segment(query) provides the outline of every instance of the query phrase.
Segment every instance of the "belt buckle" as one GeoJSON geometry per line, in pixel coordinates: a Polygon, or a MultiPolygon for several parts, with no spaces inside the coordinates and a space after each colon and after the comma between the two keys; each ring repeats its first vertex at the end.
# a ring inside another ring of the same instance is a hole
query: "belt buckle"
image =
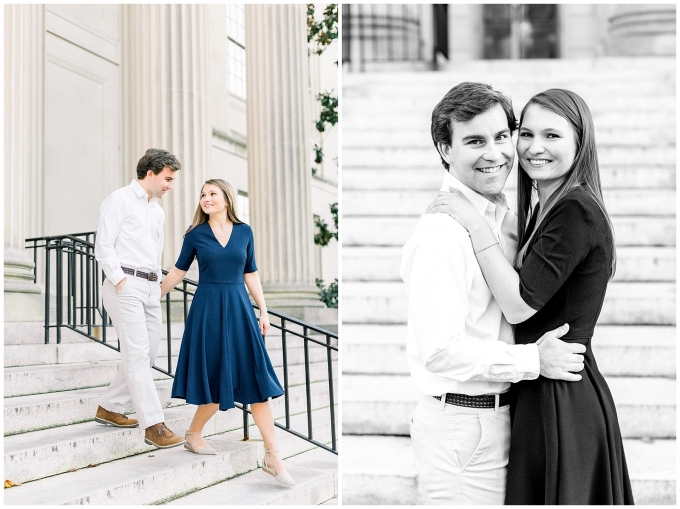
{"type": "Polygon", "coordinates": [[[153,282],[157,281],[158,277],[156,273],[149,273],[148,276],[148,280],[152,282],[153,282]]]}

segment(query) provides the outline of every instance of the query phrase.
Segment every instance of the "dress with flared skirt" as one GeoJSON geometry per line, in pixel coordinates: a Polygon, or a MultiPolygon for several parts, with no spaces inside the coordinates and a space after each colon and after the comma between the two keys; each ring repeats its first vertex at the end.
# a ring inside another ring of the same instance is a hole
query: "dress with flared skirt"
{"type": "Polygon", "coordinates": [[[258,403],[281,396],[284,392],[278,380],[265,347],[256,315],[244,286],[244,274],[257,271],[254,254],[253,232],[248,224],[234,224],[230,239],[224,248],[218,241],[209,224],[205,222],[197,226],[186,234],[176,268],[187,271],[194,258],[198,260],[199,282],[188,314],[178,359],[171,397],[184,399],[192,405],[218,403],[220,411],[234,408],[235,401],[244,404],[258,403]]]}

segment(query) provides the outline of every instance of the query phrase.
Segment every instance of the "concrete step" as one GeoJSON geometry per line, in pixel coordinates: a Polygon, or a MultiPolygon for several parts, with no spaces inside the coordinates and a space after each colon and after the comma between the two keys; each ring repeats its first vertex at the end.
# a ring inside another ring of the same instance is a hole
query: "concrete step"
{"type": "Polygon", "coordinates": [[[507,86],[513,85],[528,88],[573,85],[590,85],[595,89],[602,90],[606,87],[616,88],[624,93],[630,93],[638,88],[621,86],[632,84],[642,86],[645,94],[659,93],[660,83],[669,86],[675,82],[675,62],[673,57],[648,57],[632,59],[628,57],[599,57],[591,58],[513,60],[474,60],[462,62],[458,61],[445,63],[445,67],[437,71],[425,71],[416,73],[409,70],[401,71],[389,71],[392,67],[391,63],[384,65],[381,72],[345,73],[343,83],[344,88],[352,87],[374,89],[380,85],[386,90],[398,90],[398,86],[428,86],[441,85],[446,90],[459,81],[477,81],[507,86]],[[538,76],[534,71],[539,64],[542,72],[538,76]]]}
{"type": "MultiPolygon", "coordinates": [[[[343,248],[357,246],[403,246],[415,230],[419,217],[373,217],[345,216],[343,220],[343,248]]],[[[612,216],[617,246],[676,246],[676,239],[675,216],[648,217],[636,216],[612,216]]]]}
{"type": "MultiPolygon", "coordinates": [[[[342,494],[343,504],[352,505],[425,505],[429,503],[429,498],[420,484],[409,437],[381,436],[347,436],[343,437],[343,479],[342,494]]],[[[656,440],[650,443],[641,440],[627,439],[623,443],[636,505],[676,505],[676,440],[656,440]]]]}
{"type": "MultiPolygon", "coordinates": [[[[433,164],[426,166],[421,164],[416,166],[401,168],[386,168],[378,169],[370,168],[365,165],[353,167],[343,166],[343,193],[354,190],[427,190],[435,194],[441,186],[444,174],[443,166],[433,164]]],[[[676,177],[675,168],[657,167],[646,165],[635,167],[618,166],[601,166],[600,171],[602,183],[606,195],[608,189],[620,188],[669,189],[675,189],[676,177]]],[[[508,180],[507,187],[516,187],[516,179],[511,176],[508,180]]],[[[343,207],[343,216],[352,213],[351,209],[343,207]]]]}
{"type": "MultiPolygon", "coordinates": [[[[614,281],[646,281],[671,282],[676,280],[676,247],[618,247],[617,252],[617,269],[614,281]]],[[[364,281],[401,281],[399,274],[401,259],[401,247],[345,247],[342,254],[343,272],[343,282],[364,281]]]]}
{"type": "MultiPolygon", "coordinates": [[[[676,320],[675,299],[675,283],[647,283],[613,282],[608,285],[607,293],[598,323],[609,325],[674,325],[676,320]]],[[[406,324],[408,313],[407,293],[405,284],[397,282],[348,282],[343,284],[343,324],[368,324],[372,323],[391,324],[406,324]]]]}
{"type": "MultiPolygon", "coordinates": [[[[425,190],[421,191],[407,190],[348,190],[343,193],[343,208],[348,212],[347,216],[418,216],[422,215],[434,198],[437,190],[425,190]]],[[[675,189],[619,189],[609,190],[604,194],[605,204],[609,213],[614,216],[628,216],[632,215],[655,216],[673,216],[676,212],[676,194],[675,189]]]]}
{"type": "MultiPolygon", "coordinates": [[[[85,468],[24,484],[4,497],[7,505],[24,504],[159,504],[257,469],[262,463],[264,448],[261,440],[242,441],[243,435],[240,430],[211,436],[207,441],[219,452],[217,456],[205,456],[192,454],[181,447],[164,450],[152,450],[150,454],[140,454],[104,464],[92,464],[97,468],[85,468]]],[[[281,453],[284,458],[296,455],[312,449],[313,445],[282,430],[276,430],[281,453]]],[[[322,442],[330,439],[330,426],[328,422],[321,422],[322,415],[318,414],[319,425],[315,427],[322,442]]],[[[255,472],[259,474],[261,484],[271,486],[277,485],[275,480],[261,472],[255,472]]],[[[322,483],[329,499],[333,494],[333,472],[326,472],[331,477],[330,482],[322,483]]],[[[290,471],[291,475],[298,473],[304,478],[311,476],[305,469],[292,467],[290,471]]],[[[302,425],[306,421],[297,416],[295,424],[302,425]]]]}
{"type": "MultiPolygon", "coordinates": [[[[5,397],[11,397],[105,386],[112,382],[121,360],[98,361],[62,364],[52,364],[21,366],[5,368],[4,381],[5,397]]],[[[321,366],[327,362],[327,349],[319,345],[312,345],[310,341],[309,354],[310,363],[315,364],[315,374],[320,370],[327,371],[321,366]]],[[[300,348],[288,348],[288,364],[290,368],[297,365],[304,365],[304,350],[300,348]]],[[[269,354],[278,376],[283,378],[283,355],[281,350],[272,350],[269,354]]],[[[19,358],[26,362],[31,362],[15,353],[17,349],[34,348],[30,345],[13,345],[5,347],[15,354],[13,358],[19,358]]],[[[158,356],[155,365],[167,371],[167,357],[158,356]]],[[[167,378],[167,376],[153,369],[155,379],[167,378]]],[[[174,373],[178,357],[174,356],[171,364],[174,373]]],[[[101,345],[94,344],[98,349],[111,350],[101,345]]],[[[332,351],[332,358],[337,361],[337,352],[332,351]]],[[[43,346],[51,345],[34,345],[38,350],[43,346]]],[[[110,350],[114,352],[120,360],[120,353],[110,350]]],[[[298,371],[291,371],[292,376],[296,375],[298,371]]],[[[91,345],[76,345],[86,347],[91,345]]]]}
{"type": "MultiPolygon", "coordinates": [[[[76,363],[61,365],[45,365],[10,367],[4,369],[4,397],[12,397],[97,387],[108,385],[119,368],[120,361],[99,361],[101,362],[76,363]]],[[[166,379],[167,376],[155,370],[151,370],[155,380],[166,379]]]]}
{"type": "MultiPolygon", "coordinates": [[[[6,478],[20,483],[66,472],[74,468],[82,468],[92,464],[98,464],[150,451],[155,448],[143,442],[144,431],[138,428],[124,429],[88,422],[68,426],[37,431],[6,437],[4,452],[6,478]]],[[[241,410],[233,409],[226,412],[218,412],[204,428],[204,435],[209,436],[242,427],[243,423],[241,410]]],[[[183,434],[190,424],[196,407],[192,405],[186,405],[164,410],[166,425],[177,434],[183,434]]],[[[311,385],[312,410],[329,408],[328,383],[318,382],[311,385]]],[[[289,399],[292,414],[304,412],[306,408],[306,397],[304,385],[289,389],[289,399]]],[[[283,397],[272,400],[272,410],[276,418],[285,414],[283,397]]],[[[306,426],[299,431],[306,434],[306,426]]]]}
{"type": "MultiPolygon", "coordinates": [[[[83,358],[84,353],[75,346],[84,344],[97,345],[97,343],[78,333],[63,327],[61,344],[57,344],[57,333],[55,328],[50,330],[50,343],[45,343],[44,322],[5,322],[4,327],[5,335],[4,339],[5,345],[42,345],[52,348],[63,348],[61,355],[53,354],[40,354],[43,356],[48,355],[50,360],[56,357],[57,362],[85,362],[91,360],[107,360],[94,358],[83,358]]],[[[282,346],[281,330],[272,327],[265,338],[265,344],[268,350],[280,350],[282,346]]],[[[178,352],[184,330],[184,322],[171,323],[171,332],[172,352],[178,352]]],[[[299,348],[303,346],[303,339],[292,334],[286,334],[286,347],[291,348],[299,348]]],[[[114,327],[110,326],[106,328],[106,342],[114,346],[118,346],[118,336],[114,327]]],[[[159,354],[167,353],[167,332],[164,324],[161,336],[159,354]]],[[[291,331],[302,334],[302,328],[293,324],[287,328],[291,331]]],[[[99,328],[92,328],[95,338],[101,339],[102,335],[99,328]]],[[[309,337],[326,342],[326,338],[318,334],[310,334],[309,337]]],[[[98,345],[102,351],[112,350],[104,346],[98,345]]],[[[87,327],[81,327],[82,332],[87,332],[87,327]]],[[[337,345],[335,338],[330,344],[337,345]]]]}
{"type": "MultiPolygon", "coordinates": [[[[411,167],[430,163],[434,166],[441,162],[434,147],[402,147],[372,147],[347,149],[343,150],[343,164],[352,167],[360,166],[377,167],[411,167]]],[[[634,146],[619,147],[598,147],[598,157],[600,164],[607,165],[623,164],[630,165],[650,165],[671,167],[675,165],[676,155],[675,147],[658,147],[634,146]]],[[[380,119],[388,125],[393,122],[388,119],[380,119]]],[[[675,120],[674,114],[670,119],[675,120]]]]}
{"type": "MultiPolygon", "coordinates": [[[[397,98],[392,97],[394,92],[401,93],[398,100],[399,108],[392,109],[388,114],[415,119],[423,115],[429,116],[437,103],[437,100],[443,97],[447,90],[442,90],[440,94],[435,95],[439,90],[431,89],[431,94],[420,94],[406,98],[401,87],[388,88],[378,87],[377,90],[367,90],[367,94],[356,97],[352,97],[347,100],[347,107],[343,107],[343,116],[350,117],[368,118],[380,116],[386,113],[384,106],[385,102],[397,98]]],[[[624,94],[610,95],[595,91],[587,91],[580,94],[588,105],[595,120],[603,113],[612,111],[636,113],[653,112],[665,112],[669,114],[675,114],[675,94],[660,92],[657,96],[645,95],[638,97],[633,94],[624,94]]],[[[521,115],[521,111],[530,95],[523,99],[519,94],[525,94],[514,89],[511,95],[517,118],[521,115]]],[[[343,137],[343,147],[353,147],[362,142],[351,137],[347,139],[347,146],[343,137]]]]}
{"type": "MultiPolygon", "coordinates": [[[[591,341],[594,354],[601,372],[606,376],[617,376],[640,377],[644,376],[676,378],[676,327],[628,326],[616,326],[598,325],[591,341]]],[[[344,325],[344,333],[346,338],[343,345],[343,376],[351,374],[370,375],[374,374],[387,375],[408,375],[409,371],[405,350],[407,333],[406,325],[344,325]]]]}
{"type": "MultiPolygon", "coordinates": [[[[93,421],[99,401],[105,387],[92,388],[15,397],[4,399],[5,408],[4,435],[11,435],[83,422],[93,421]]],[[[160,400],[163,406],[175,406],[184,404],[184,400],[170,398],[171,394],[172,378],[156,382],[160,400]]],[[[327,363],[322,362],[310,364],[310,382],[322,382],[328,379],[327,363]]],[[[304,365],[290,366],[289,373],[289,388],[305,384],[305,374],[304,365]]],[[[333,364],[334,380],[338,375],[338,366],[336,360],[333,364]]],[[[283,386],[283,375],[282,370],[277,370],[277,376],[283,386]]],[[[130,408],[128,413],[132,413],[135,409],[130,408]]]]}
{"type": "MultiPolygon", "coordinates": [[[[410,419],[418,399],[418,392],[409,375],[386,375],[382,376],[346,375],[343,379],[343,434],[356,434],[408,435],[410,419]]],[[[650,437],[655,438],[674,438],[676,434],[675,421],[675,379],[642,377],[608,377],[607,381],[616,404],[622,436],[626,438],[650,437]]]]}
{"type": "Polygon", "coordinates": [[[213,505],[315,505],[327,503],[337,497],[338,457],[324,450],[317,448],[289,458],[284,463],[297,484],[292,488],[287,488],[273,481],[263,482],[263,472],[256,470],[239,477],[208,487],[170,502],[169,505],[190,505],[194,506],[213,505]]]}
{"type": "MultiPolygon", "coordinates": [[[[343,130],[343,150],[365,147],[396,147],[415,146],[434,149],[429,130],[423,131],[417,130],[412,127],[396,128],[401,126],[382,126],[378,130],[373,124],[366,122],[362,128],[343,130]]],[[[620,126],[609,126],[601,128],[596,127],[595,134],[598,147],[604,146],[637,145],[666,147],[675,145],[675,129],[657,127],[645,128],[633,125],[624,125],[620,126]]],[[[382,104],[382,102],[361,101],[361,103],[352,104],[352,109],[348,111],[343,110],[343,119],[352,116],[361,115],[365,118],[369,116],[367,109],[373,104],[382,104]]],[[[419,110],[413,112],[412,118],[422,115],[428,117],[435,104],[430,100],[427,105],[423,105],[419,110]]],[[[623,99],[627,104],[631,103],[630,99],[623,99]]],[[[658,102],[662,104],[669,99],[664,99],[658,102]]],[[[640,102],[635,100],[635,105],[639,107],[640,102]]],[[[674,95],[670,101],[675,101],[674,95]]]]}
{"type": "MultiPolygon", "coordinates": [[[[675,111],[638,110],[633,107],[630,114],[622,110],[610,110],[593,113],[593,122],[597,133],[601,129],[612,129],[622,125],[633,125],[643,128],[657,128],[661,127],[671,131],[675,131],[675,111]]],[[[401,130],[411,129],[423,133],[429,133],[431,118],[431,113],[439,98],[443,97],[447,90],[442,90],[441,93],[432,94],[433,100],[430,107],[416,114],[404,115],[391,105],[396,104],[385,97],[377,99],[365,98],[363,104],[379,101],[383,104],[390,105],[380,117],[380,125],[401,130]]],[[[367,115],[363,114],[343,115],[342,133],[365,129],[375,123],[376,115],[367,115]]],[[[527,95],[525,100],[515,102],[516,94],[510,92],[509,95],[513,96],[513,103],[518,121],[521,108],[531,96],[527,95]]],[[[357,151],[348,147],[345,153],[351,154],[357,151]]],[[[357,103],[352,107],[357,109],[361,108],[363,103],[357,103]]],[[[348,159],[348,163],[355,164],[355,159],[348,159]]],[[[631,99],[631,105],[635,104],[635,99],[631,99]]],[[[601,149],[598,145],[598,156],[601,149]]]]}

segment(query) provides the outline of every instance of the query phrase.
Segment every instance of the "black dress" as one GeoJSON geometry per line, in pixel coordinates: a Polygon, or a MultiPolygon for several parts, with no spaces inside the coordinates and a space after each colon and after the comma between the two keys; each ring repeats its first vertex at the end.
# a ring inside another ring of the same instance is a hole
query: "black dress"
{"type": "MultiPolygon", "coordinates": [[[[611,231],[604,215],[594,200],[582,188],[575,188],[559,201],[548,214],[532,240],[520,273],[520,293],[525,302],[538,311],[530,318],[516,327],[516,344],[534,343],[545,333],[567,322],[571,327],[562,340],[586,345],[585,365],[580,382],[568,382],[544,378],[516,383],[512,385],[511,424],[512,428],[505,503],[549,505],[564,504],[634,504],[614,401],[592,353],[590,342],[604,299],[611,266],[611,231]]],[[[531,232],[535,225],[535,213],[528,227],[531,232]]]]}

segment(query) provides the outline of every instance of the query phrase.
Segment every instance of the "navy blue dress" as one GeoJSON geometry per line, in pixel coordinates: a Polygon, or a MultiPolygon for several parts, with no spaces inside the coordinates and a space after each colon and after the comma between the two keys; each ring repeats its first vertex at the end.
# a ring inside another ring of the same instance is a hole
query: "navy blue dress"
{"type": "Polygon", "coordinates": [[[171,397],[185,399],[188,403],[197,405],[215,403],[224,411],[235,407],[235,401],[244,404],[258,403],[281,396],[284,392],[277,378],[265,347],[255,312],[245,289],[244,274],[257,271],[254,254],[254,243],[252,230],[248,224],[234,224],[231,236],[225,248],[219,242],[206,221],[186,233],[180,255],[175,265],[179,270],[188,270],[195,256],[198,260],[199,282],[187,319],[180,350],[171,397]]]}

